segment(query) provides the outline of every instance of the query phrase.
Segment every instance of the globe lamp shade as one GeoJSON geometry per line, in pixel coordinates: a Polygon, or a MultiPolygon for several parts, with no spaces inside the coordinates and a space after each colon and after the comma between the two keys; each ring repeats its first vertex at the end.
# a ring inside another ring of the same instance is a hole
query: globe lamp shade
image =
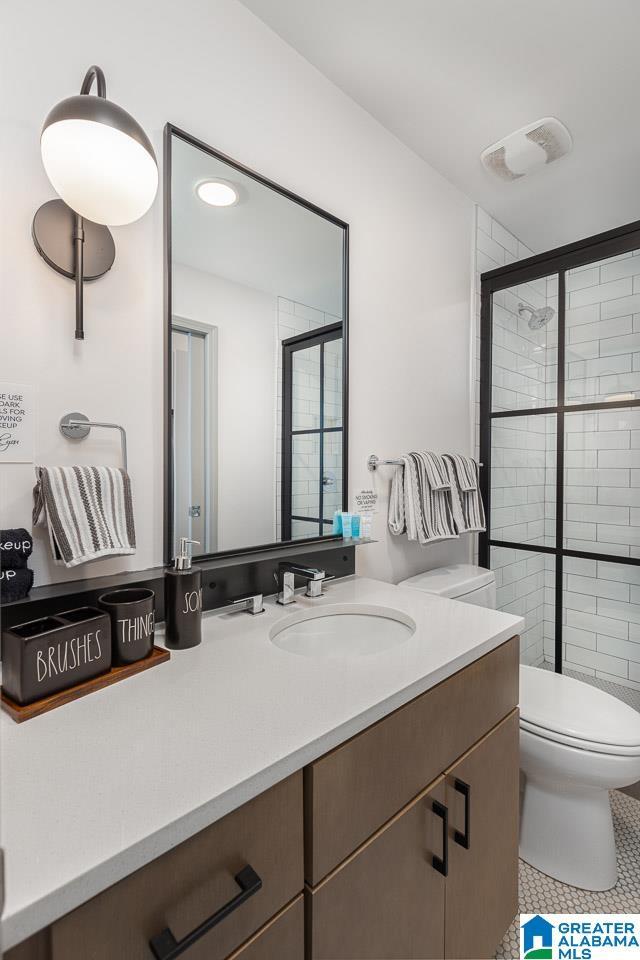
{"type": "Polygon", "coordinates": [[[57,104],[49,113],[44,123],[41,136],[41,155],[46,172],[55,190],[68,206],[79,215],[99,224],[118,226],[134,222],[144,215],[153,203],[158,188],[158,170],[153,148],[144,131],[129,113],[104,97],[86,93],[69,97],[57,104]]]}

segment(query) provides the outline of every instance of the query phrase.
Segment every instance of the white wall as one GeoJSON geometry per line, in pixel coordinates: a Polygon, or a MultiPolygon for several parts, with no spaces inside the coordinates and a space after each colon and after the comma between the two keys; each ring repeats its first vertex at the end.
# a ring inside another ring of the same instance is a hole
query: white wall
{"type": "MultiPolygon", "coordinates": [[[[87,0],[2,5],[2,72],[5,194],[3,204],[0,277],[3,293],[1,378],[38,383],[40,397],[36,449],[40,463],[118,462],[118,446],[108,434],[84,442],[80,452],[57,434],[59,416],[73,409],[124,423],[128,430],[139,544],[137,556],[62,573],[47,561],[43,536],[39,537],[34,563],[38,582],[152,565],[162,560],[163,337],[161,196],[139,224],[114,229],[118,259],[109,275],[86,288],[86,342],[77,345],[73,338],[73,287],[44,264],[33,247],[29,230],[37,205],[54,196],[39,159],[38,136],[43,117],[56,101],[77,91],[89,63],[99,63],[106,72],[108,94],[134,114],[147,130],[161,158],[163,125],[169,120],[351,223],[351,306],[350,489],[371,483],[365,460],[373,452],[388,458],[415,446],[470,451],[469,399],[470,272],[473,207],[470,201],[398,141],[234,0],[185,0],[179,5],[163,0],[112,0],[104,16],[87,0]]],[[[381,494],[381,508],[373,529],[380,542],[359,552],[359,571],[394,581],[449,559],[467,557],[465,540],[426,549],[387,535],[386,512],[390,470],[384,467],[372,480],[381,494]]],[[[0,481],[0,524],[30,524],[32,467],[4,467],[0,481]]]]}
{"type": "Polygon", "coordinates": [[[273,478],[275,470],[275,449],[273,439],[273,427],[275,416],[276,370],[273,360],[277,331],[276,297],[181,264],[173,264],[173,311],[175,316],[197,321],[217,328],[217,405],[218,453],[214,478],[218,484],[218,550],[228,550],[271,542],[274,536],[275,504],[273,478]]]}

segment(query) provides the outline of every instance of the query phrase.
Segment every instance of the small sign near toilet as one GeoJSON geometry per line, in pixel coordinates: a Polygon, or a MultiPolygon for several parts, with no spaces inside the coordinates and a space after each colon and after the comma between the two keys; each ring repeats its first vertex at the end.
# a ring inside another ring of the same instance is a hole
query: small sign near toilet
{"type": "Polygon", "coordinates": [[[368,515],[373,517],[377,512],[377,508],[378,494],[371,488],[357,490],[354,495],[355,512],[368,515]]]}
{"type": "Polygon", "coordinates": [[[13,463],[31,463],[34,459],[34,410],[35,404],[34,389],[32,385],[15,383],[7,381],[0,381],[0,462],[13,463]]]}

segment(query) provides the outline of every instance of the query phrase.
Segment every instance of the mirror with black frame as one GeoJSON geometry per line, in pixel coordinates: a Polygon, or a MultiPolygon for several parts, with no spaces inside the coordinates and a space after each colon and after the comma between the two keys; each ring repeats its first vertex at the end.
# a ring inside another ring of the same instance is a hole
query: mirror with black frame
{"type": "Polygon", "coordinates": [[[165,133],[165,163],[167,304],[166,393],[167,466],[165,506],[165,551],[170,561],[182,536],[199,541],[193,556],[240,552],[290,542],[331,536],[334,513],[346,508],[347,416],[347,287],[348,225],[168,124],[165,133]]]}

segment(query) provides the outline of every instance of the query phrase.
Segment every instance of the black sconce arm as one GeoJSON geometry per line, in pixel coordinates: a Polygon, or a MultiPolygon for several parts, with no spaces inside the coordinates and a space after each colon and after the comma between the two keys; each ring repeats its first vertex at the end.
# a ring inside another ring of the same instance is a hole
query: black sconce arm
{"type": "Polygon", "coordinates": [[[88,69],[83,81],[80,92],[81,96],[89,94],[94,80],[96,81],[97,89],[97,96],[106,99],[106,82],[104,74],[101,68],[96,65],[92,65],[88,69]]]}

